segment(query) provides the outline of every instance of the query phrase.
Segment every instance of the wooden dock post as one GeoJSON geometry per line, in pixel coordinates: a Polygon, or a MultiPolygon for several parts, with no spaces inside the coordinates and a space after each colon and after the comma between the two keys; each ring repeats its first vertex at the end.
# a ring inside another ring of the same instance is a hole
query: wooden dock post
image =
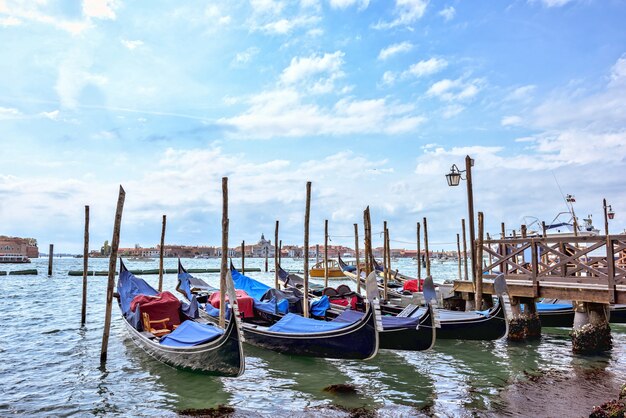
{"type": "Polygon", "coordinates": [[[359,253],[359,247],[358,228],[358,224],[356,223],[354,224],[355,246],[356,269],[357,283],[357,294],[360,294],[361,286],[360,276],[359,253]]]}
{"type": "Polygon", "coordinates": [[[389,251],[388,244],[388,234],[387,221],[384,221],[383,224],[383,283],[383,300],[388,300],[388,284],[389,276],[388,278],[390,272],[388,268],[389,251]]]}
{"type": "Polygon", "coordinates": [[[282,262],[282,240],[280,240],[279,243],[278,254],[278,256],[279,266],[282,262]]]}
{"type": "Polygon", "coordinates": [[[101,368],[106,364],[111,320],[112,303],[114,286],[116,270],[116,266],[122,215],[125,198],[125,192],[122,186],[120,185],[115,217],[109,264],[107,288],[106,307],[105,320],[102,340],[100,362],[101,360],[101,368]]]}
{"type": "Polygon", "coordinates": [[[319,262],[319,252],[320,254],[319,248],[319,244],[316,244],[316,252],[315,250],[316,264],[320,263],[319,262]]]}
{"type": "Polygon", "coordinates": [[[48,276],[52,276],[53,272],[53,259],[54,245],[50,243],[49,247],[48,272],[48,276]]]}
{"type": "Polygon", "coordinates": [[[309,282],[309,227],[310,213],[311,191],[311,183],[310,181],[306,183],[306,197],[305,210],[304,233],[304,267],[303,280],[304,284],[303,295],[303,317],[309,317],[309,304],[308,300],[309,282]]]}
{"type": "Polygon", "coordinates": [[[279,255],[278,241],[279,227],[279,220],[276,220],[275,229],[275,245],[274,243],[275,248],[274,261],[275,267],[275,289],[280,289],[279,282],[278,269],[279,271],[279,263],[278,259],[279,255]]]}
{"type": "Polygon", "coordinates": [[[324,248],[324,287],[328,287],[328,221],[326,218],[325,223],[325,229],[324,248]]]}
{"type": "Polygon", "coordinates": [[[229,229],[228,206],[228,177],[222,177],[222,184],[223,205],[222,228],[221,264],[220,269],[220,300],[219,325],[221,328],[225,328],[226,303],[225,297],[226,291],[226,281],[228,266],[228,235],[229,229]]]}
{"type": "Polygon", "coordinates": [[[241,244],[241,272],[244,276],[245,274],[245,239],[241,244]]]}
{"type": "Polygon", "coordinates": [[[162,293],[163,283],[163,278],[164,266],[163,268],[164,260],[164,248],[166,225],[166,215],[163,215],[162,220],[162,229],[160,245],[159,258],[159,272],[158,291],[162,293]]]}
{"type": "Polygon", "coordinates": [[[84,326],[86,322],[87,288],[88,282],[87,278],[88,270],[89,248],[89,206],[85,204],[85,220],[84,241],[83,264],[83,285],[82,298],[81,321],[81,326],[84,326]]]}
{"type": "Polygon", "coordinates": [[[417,222],[416,228],[417,232],[416,234],[417,236],[417,255],[416,253],[417,268],[418,290],[420,290],[421,286],[420,287],[421,277],[421,256],[420,243],[421,239],[420,234],[420,222],[417,222]]]}
{"type": "Polygon", "coordinates": [[[268,247],[265,247],[265,256],[264,271],[267,272],[268,272],[269,267],[268,264],[268,247]]]}

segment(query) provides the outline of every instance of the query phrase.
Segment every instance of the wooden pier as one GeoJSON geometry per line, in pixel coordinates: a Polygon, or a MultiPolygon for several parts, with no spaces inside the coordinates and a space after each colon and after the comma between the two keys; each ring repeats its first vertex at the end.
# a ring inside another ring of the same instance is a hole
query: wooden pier
{"type": "MultiPolygon", "coordinates": [[[[518,238],[494,240],[485,240],[482,245],[483,252],[491,261],[483,269],[483,281],[482,290],[484,294],[495,294],[492,280],[499,274],[504,273],[510,296],[516,297],[565,299],[586,302],[613,304],[626,304],[626,264],[621,260],[626,260],[626,235],[610,235],[606,236],[580,237],[518,238]]],[[[473,281],[457,280],[454,284],[454,290],[459,292],[475,293],[473,281]]]]}

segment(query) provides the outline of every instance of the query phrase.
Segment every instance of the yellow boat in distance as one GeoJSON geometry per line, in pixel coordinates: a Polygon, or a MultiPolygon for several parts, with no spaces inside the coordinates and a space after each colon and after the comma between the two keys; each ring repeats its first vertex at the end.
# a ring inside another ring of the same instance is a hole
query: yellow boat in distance
{"type": "MultiPolygon", "coordinates": [[[[336,259],[327,259],[328,267],[328,279],[341,279],[346,278],[336,259]]],[[[309,272],[309,276],[315,278],[325,278],[325,266],[324,261],[320,261],[311,268],[309,272]]]]}

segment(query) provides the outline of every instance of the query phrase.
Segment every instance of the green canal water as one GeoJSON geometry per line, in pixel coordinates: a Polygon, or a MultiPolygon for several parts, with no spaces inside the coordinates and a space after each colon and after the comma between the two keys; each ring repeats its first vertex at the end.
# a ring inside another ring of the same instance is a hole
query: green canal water
{"type": "MultiPolygon", "coordinates": [[[[57,416],[175,416],[180,410],[207,408],[225,405],[235,408],[235,416],[348,416],[344,409],[363,407],[376,410],[380,416],[473,416],[477,414],[508,414],[506,403],[498,393],[510,384],[546,370],[557,370],[574,376],[598,370],[608,372],[626,382],[626,327],[613,326],[614,350],[605,357],[581,357],[573,355],[567,329],[545,329],[541,342],[510,344],[505,341],[483,342],[438,340],[433,350],[426,352],[399,352],[381,351],[375,359],[368,361],[348,361],[292,357],[245,345],[246,371],[240,378],[216,378],[176,370],[155,361],[134,345],[127,336],[118,309],[114,306],[108,361],[105,369],[100,369],[99,358],[104,316],[106,277],[89,277],[87,325],[80,328],[82,277],[68,277],[67,271],[82,269],[82,259],[56,258],[52,277],[47,278],[47,259],[34,260],[27,268],[38,268],[39,276],[0,276],[0,415],[57,416]],[[323,390],[327,385],[349,383],[356,386],[358,393],[350,396],[330,394],[323,390]]],[[[433,263],[435,281],[455,278],[457,268],[455,263],[433,263]]],[[[182,260],[188,268],[213,268],[219,266],[219,260],[182,260]]],[[[415,276],[415,260],[400,260],[392,266],[415,276]]],[[[157,268],[157,262],[127,262],[130,269],[157,268]]],[[[90,270],[107,270],[108,259],[90,260],[90,270]]],[[[273,273],[250,273],[250,275],[269,284],[273,283],[273,273]]],[[[287,269],[302,270],[302,260],[282,260],[287,269]]],[[[176,275],[165,275],[164,289],[174,291],[176,275]]],[[[206,273],[196,275],[217,286],[220,275],[206,273]]],[[[246,267],[263,267],[262,259],[247,259],[246,267]]],[[[568,416],[586,416],[590,411],[568,411],[568,416]]],[[[176,259],[167,259],[165,268],[176,268],[176,259]]],[[[147,275],[145,279],[156,287],[157,275],[147,275]]],[[[17,270],[24,266],[4,265],[2,270],[17,270]]],[[[607,400],[617,395],[606,393],[607,400]]]]}

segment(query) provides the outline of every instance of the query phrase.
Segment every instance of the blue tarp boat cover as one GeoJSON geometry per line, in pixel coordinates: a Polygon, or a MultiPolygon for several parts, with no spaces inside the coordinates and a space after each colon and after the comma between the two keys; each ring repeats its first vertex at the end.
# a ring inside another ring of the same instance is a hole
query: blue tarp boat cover
{"type": "Polygon", "coordinates": [[[269,286],[242,274],[234,268],[231,269],[231,273],[235,288],[238,290],[243,290],[254,299],[254,308],[266,312],[274,314],[279,313],[287,313],[289,308],[289,301],[286,299],[282,299],[277,304],[275,298],[265,302],[261,301],[266,292],[271,289],[269,286]]]}
{"type": "Polygon", "coordinates": [[[185,347],[199,345],[214,340],[223,334],[224,330],[215,326],[198,323],[193,321],[187,320],[181,324],[172,332],[161,338],[160,344],[175,347],[185,347]]]}
{"type": "Polygon", "coordinates": [[[321,317],[325,316],[326,312],[330,306],[330,302],[327,296],[323,295],[322,297],[312,300],[310,305],[311,309],[310,310],[311,314],[315,316],[321,317]]]}
{"type": "Polygon", "coordinates": [[[536,303],[537,310],[542,312],[546,312],[558,310],[572,310],[573,308],[571,303],[567,304],[563,304],[557,303],[553,304],[547,303],[536,303]]]}
{"type": "Polygon", "coordinates": [[[307,318],[291,313],[290,312],[273,325],[267,330],[274,332],[297,334],[308,333],[325,332],[348,327],[351,323],[331,322],[307,318]]]}
{"type": "MultiPolygon", "coordinates": [[[[220,309],[213,307],[210,303],[206,303],[205,308],[205,310],[210,316],[218,318],[219,316],[220,309]]],[[[230,319],[230,315],[231,309],[229,304],[227,304],[226,308],[225,317],[228,321],[230,319]]]]}
{"type": "Polygon", "coordinates": [[[192,296],[191,288],[198,289],[206,291],[209,293],[220,290],[208,284],[201,279],[194,277],[187,272],[181,272],[178,274],[179,288],[185,292],[187,299],[191,300],[192,296]]]}
{"type": "MultiPolygon", "coordinates": [[[[383,329],[388,330],[408,328],[417,329],[421,317],[404,317],[386,316],[382,316],[382,321],[383,329]]],[[[363,317],[364,313],[359,311],[351,310],[345,310],[340,315],[333,319],[333,322],[342,322],[353,323],[359,320],[363,317]]]]}
{"type": "Polygon", "coordinates": [[[125,315],[131,313],[130,306],[134,297],[141,294],[152,296],[158,295],[158,291],[153,288],[146,282],[142,279],[136,277],[129,271],[124,268],[120,271],[117,287],[120,298],[120,302],[122,310],[125,315]]]}

